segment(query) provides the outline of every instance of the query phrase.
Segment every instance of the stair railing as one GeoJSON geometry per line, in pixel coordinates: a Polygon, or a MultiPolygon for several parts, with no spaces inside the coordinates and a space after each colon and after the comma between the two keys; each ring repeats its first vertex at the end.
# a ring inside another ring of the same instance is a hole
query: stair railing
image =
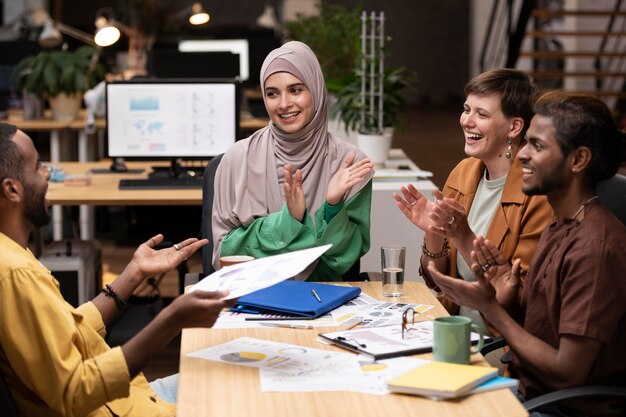
{"type": "MultiPolygon", "coordinates": [[[[603,62],[601,56],[597,56],[594,61],[594,65],[597,75],[595,82],[596,90],[602,90],[604,88],[608,90],[616,90],[623,89],[626,80],[622,77],[611,77],[609,84],[605,86],[605,80],[601,73],[606,69],[608,71],[612,68],[616,69],[616,72],[622,72],[622,68],[624,63],[624,57],[616,57],[610,56],[603,62]],[[615,85],[622,80],[622,86],[615,85]]],[[[622,0],[616,0],[615,5],[613,9],[614,13],[610,16],[605,33],[602,38],[600,43],[599,50],[600,54],[606,51],[610,35],[614,38],[613,49],[614,52],[619,52],[624,49],[621,45],[622,37],[621,33],[623,33],[626,26],[626,20],[624,20],[618,34],[614,36],[610,34],[614,33],[617,13],[621,11],[622,0]]]]}
{"type": "Polygon", "coordinates": [[[479,63],[481,72],[490,69],[505,66],[509,68],[514,68],[520,55],[521,46],[525,35],[527,25],[531,17],[533,9],[536,7],[536,0],[508,0],[504,3],[499,0],[494,0],[490,13],[489,20],[481,51],[479,63]],[[506,40],[506,51],[501,41],[502,38],[506,40]]]}

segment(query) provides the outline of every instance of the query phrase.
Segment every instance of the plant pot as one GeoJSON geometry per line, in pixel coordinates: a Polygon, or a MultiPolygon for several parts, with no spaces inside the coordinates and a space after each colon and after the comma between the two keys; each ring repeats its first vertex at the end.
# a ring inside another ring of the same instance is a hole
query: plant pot
{"type": "Polygon", "coordinates": [[[22,107],[23,111],[22,116],[24,120],[30,120],[41,119],[43,116],[43,100],[38,96],[31,92],[23,91],[22,98],[22,107]]]}
{"type": "Polygon", "coordinates": [[[69,95],[61,93],[56,96],[49,99],[53,119],[63,121],[74,120],[77,116],[82,104],[82,94],[76,93],[69,95]]]}
{"type": "Polygon", "coordinates": [[[375,165],[383,165],[388,158],[390,147],[391,149],[392,137],[392,132],[386,131],[382,134],[367,134],[357,133],[357,145],[372,161],[375,165]]]}

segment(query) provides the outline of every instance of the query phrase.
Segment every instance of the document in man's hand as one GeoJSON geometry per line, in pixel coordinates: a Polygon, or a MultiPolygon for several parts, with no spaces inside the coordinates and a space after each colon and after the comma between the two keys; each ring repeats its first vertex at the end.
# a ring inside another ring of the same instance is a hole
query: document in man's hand
{"type": "Polygon", "coordinates": [[[449,399],[458,397],[469,393],[472,389],[497,376],[497,368],[441,362],[434,361],[410,371],[388,382],[388,389],[393,392],[419,395],[439,399],[449,399]]]}
{"type": "Polygon", "coordinates": [[[225,267],[204,278],[192,287],[190,291],[200,290],[207,291],[229,291],[228,295],[222,299],[233,299],[266,288],[297,275],[329,249],[332,245],[328,245],[262,258],[225,267]]]}

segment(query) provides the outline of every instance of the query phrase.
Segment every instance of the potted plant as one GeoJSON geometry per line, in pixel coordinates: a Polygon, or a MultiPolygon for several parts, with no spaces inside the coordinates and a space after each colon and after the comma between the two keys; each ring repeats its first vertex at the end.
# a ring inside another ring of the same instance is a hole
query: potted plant
{"type": "MultiPolygon", "coordinates": [[[[405,94],[410,91],[416,91],[417,77],[416,72],[405,67],[391,67],[385,69],[383,75],[383,123],[384,131],[380,132],[378,128],[377,117],[370,117],[366,111],[365,117],[361,121],[361,77],[360,70],[355,71],[348,79],[343,89],[336,94],[336,99],[331,107],[331,117],[341,120],[345,126],[346,132],[353,131],[359,134],[386,136],[390,145],[394,129],[402,126],[406,119],[403,118],[406,110],[406,103],[405,94]]],[[[374,163],[383,163],[386,158],[387,151],[383,150],[380,157],[366,152],[371,157],[375,159],[374,163]]]]}
{"type": "Polygon", "coordinates": [[[307,44],[316,54],[324,75],[327,89],[332,93],[337,93],[343,89],[347,81],[349,81],[359,55],[360,45],[360,16],[362,8],[358,7],[351,10],[339,5],[331,4],[322,4],[318,1],[316,5],[319,12],[316,16],[309,16],[298,13],[295,20],[285,24],[291,38],[307,44]]]}
{"type": "Polygon", "coordinates": [[[58,50],[50,51],[45,49],[36,55],[26,57],[17,64],[13,73],[13,79],[23,92],[32,93],[43,99],[49,99],[54,119],[61,120],[73,120],[81,106],[83,93],[93,87],[104,78],[105,71],[103,66],[97,62],[97,52],[95,48],[88,46],[82,46],[74,51],[58,50]]]}

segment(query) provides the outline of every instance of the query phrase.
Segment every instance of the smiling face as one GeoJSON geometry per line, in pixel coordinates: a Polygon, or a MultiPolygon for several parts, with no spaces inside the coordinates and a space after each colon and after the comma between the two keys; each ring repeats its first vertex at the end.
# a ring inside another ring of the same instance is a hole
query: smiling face
{"type": "Polygon", "coordinates": [[[543,195],[564,188],[568,180],[566,167],[567,159],[564,155],[555,134],[555,130],[551,119],[545,116],[535,115],[526,134],[528,143],[517,153],[523,167],[522,189],[528,195],[543,195]]]}
{"type": "Polygon", "coordinates": [[[291,74],[286,72],[278,72],[269,76],[264,83],[264,96],[266,109],[273,123],[280,129],[286,133],[294,133],[305,127],[313,118],[314,112],[314,108],[312,96],[308,88],[298,78],[291,74]]]}
{"type": "Polygon", "coordinates": [[[464,104],[464,109],[460,117],[460,123],[464,133],[465,139],[465,153],[470,156],[480,159],[484,162],[497,158],[505,152],[507,147],[507,139],[508,135],[511,130],[511,120],[504,115],[501,109],[500,102],[500,96],[497,94],[481,95],[469,94],[464,104]]]}
{"type": "Polygon", "coordinates": [[[46,197],[50,175],[48,169],[42,166],[39,156],[30,138],[19,129],[14,136],[13,140],[18,146],[24,157],[23,164],[23,169],[21,181],[24,189],[24,216],[27,221],[31,223],[33,227],[40,227],[48,224],[51,218],[49,210],[50,204],[46,197]]]}

